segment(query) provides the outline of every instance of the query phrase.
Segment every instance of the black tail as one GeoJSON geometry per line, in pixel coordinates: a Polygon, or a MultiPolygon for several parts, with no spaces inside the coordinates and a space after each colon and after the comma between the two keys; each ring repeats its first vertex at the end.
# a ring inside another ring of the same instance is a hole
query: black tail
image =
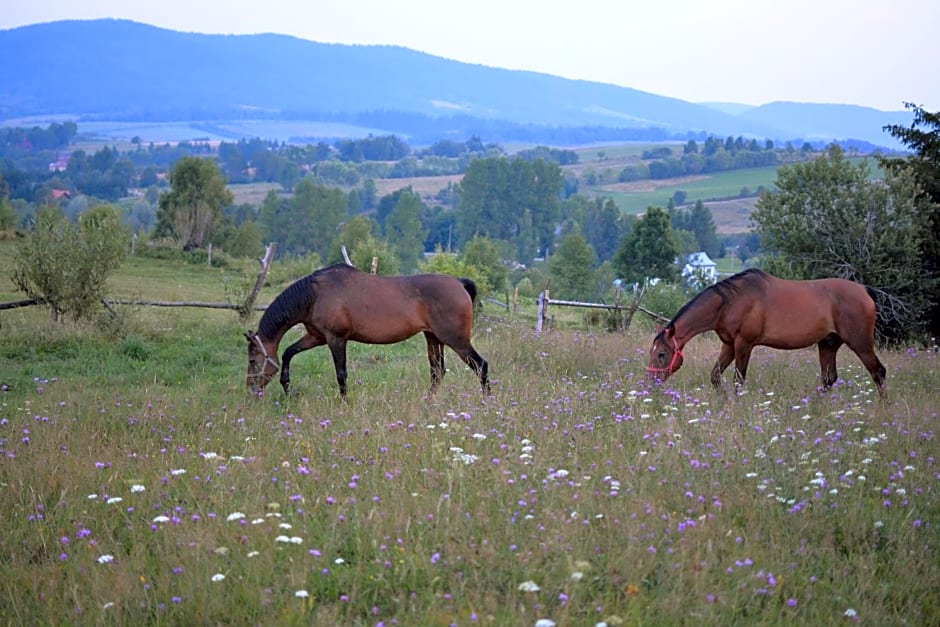
{"type": "Polygon", "coordinates": [[[475,283],[471,279],[467,278],[459,278],[458,280],[462,283],[465,289],[470,296],[472,300],[475,304],[477,296],[477,289],[475,283]]]}

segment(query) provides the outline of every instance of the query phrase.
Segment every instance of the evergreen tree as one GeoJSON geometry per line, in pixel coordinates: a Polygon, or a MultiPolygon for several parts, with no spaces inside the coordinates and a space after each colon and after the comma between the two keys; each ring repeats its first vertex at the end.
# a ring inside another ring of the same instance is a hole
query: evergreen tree
{"type": "Polygon", "coordinates": [[[664,209],[657,207],[649,207],[645,215],[637,221],[632,230],[622,241],[613,260],[613,268],[626,283],[641,283],[647,279],[657,278],[670,282],[678,280],[680,274],[676,261],[678,250],[672,237],[669,217],[664,209]]]}
{"type": "Polygon", "coordinates": [[[717,257],[719,252],[719,244],[716,227],[711,212],[704,204],[701,200],[697,200],[689,216],[688,222],[690,229],[694,234],[698,248],[713,258],[717,257]]]}
{"type": "Polygon", "coordinates": [[[888,126],[884,129],[905,144],[912,152],[904,159],[880,158],[880,164],[896,174],[908,169],[921,189],[926,218],[925,232],[920,249],[922,274],[930,280],[926,287],[933,283],[934,287],[927,294],[928,307],[922,321],[928,332],[935,338],[940,338],[940,112],[929,112],[911,103],[905,103],[905,107],[913,111],[914,117],[911,127],[888,126]]]}

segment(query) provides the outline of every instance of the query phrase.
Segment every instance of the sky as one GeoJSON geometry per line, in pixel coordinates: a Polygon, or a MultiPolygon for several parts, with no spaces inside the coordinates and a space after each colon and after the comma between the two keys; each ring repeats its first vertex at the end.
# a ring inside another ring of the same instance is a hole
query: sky
{"type": "Polygon", "coordinates": [[[934,0],[583,0],[571,3],[547,0],[177,0],[44,0],[35,2],[8,2],[0,14],[0,29],[67,19],[121,18],[179,31],[216,34],[277,33],[325,43],[396,45],[458,61],[612,84],[694,102],[731,102],[754,105],[783,101],[854,104],[889,111],[903,110],[906,101],[940,112],[940,34],[940,2],[934,0]]]}

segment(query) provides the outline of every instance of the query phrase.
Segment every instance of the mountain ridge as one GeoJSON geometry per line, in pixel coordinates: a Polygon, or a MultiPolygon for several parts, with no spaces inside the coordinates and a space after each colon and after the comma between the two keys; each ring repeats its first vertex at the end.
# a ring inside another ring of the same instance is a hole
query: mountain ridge
{"type": "Polygon", "coordinates": [[[886,125],[911,123],[910,112],[888,112],[853,105],[794,103],[774,103],[753,107],[724,103],[701,104],[609,84],[459,62],[398,46],[329,44],[279,34],[221,35],[175,31],[127,20],[101,19],[48,22],[0,31],[0,57],[15,61],[0,65],[0,120],[39,115],[73,115],[79,120],[218,120],[236,118],[314,119],[342,121],[377,117],[377,113],[413,115],[412,124],[384,130],[420,137],[422,120],[431,133],[469,133],[476,129],[511,135],[509,128],[526,129],[526,134],[560,143],[565,129],[592,129],[595,136],[623,137],[629,131],[658,133],[675,138],[709,135],[765,138],[776,140],[855,140],[893,149],[898,143],[881,129],[886,125]]]}

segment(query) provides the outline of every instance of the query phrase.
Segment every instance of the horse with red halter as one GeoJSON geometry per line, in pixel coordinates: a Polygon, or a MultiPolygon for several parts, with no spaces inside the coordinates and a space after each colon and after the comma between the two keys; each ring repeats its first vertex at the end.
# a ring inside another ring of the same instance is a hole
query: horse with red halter
{"type": "Polygon", "coordinates": [[[433,274],[388,277],[372,275],[345,264],[337,264],[319,270],[293,283],[278,295],[262,315],[257,333],[248,332],[248,367],[246,384],[250,391],[258,393],[271,381],[280,367],[280,383],[286,393],[289,388],[291,359],[298,353],[325,344],[331,351],[341,397],[347,396],[346,346],[349,341],[371,344],[388,344],[401,342],[420,332],[424,333],[431,374],[430,394],[435,392],[445,373],[444,346],[449,346],[478,376],[484,393],[489,394],[488,365],[471,344],[471,336],[476,285],[469,279],[433,274]],[[303,324],[306,334],[286,348],[280,366],[277,360],[278,346],[285,333],[296,324],[303,324]]]}
{"type": "Polygon", "coordinates": [[[780,279],[757,269],[748,269],[706,288],[683,306],[668,324],[657,333],[650,349],[647,373],[664,381],[682,366],[684,357],[681,349],[694,337],[709,330],[714,330],[723,344],[711,373],[711,381],[716,387],[720,385],[722,372],[734,361],[736,386],[744,383],[752,348],[759,345],[786,350],[800,349],[816,344],[818,348],[822,385],[828,389],[837,381],[836,353],[844,343],[857,355],[870,374],[882,398],[886,397],[885,382],[886,370],[874,352],[875,304],[866,287],[851,281],[834,278],[800,281],[780,279]]]}

